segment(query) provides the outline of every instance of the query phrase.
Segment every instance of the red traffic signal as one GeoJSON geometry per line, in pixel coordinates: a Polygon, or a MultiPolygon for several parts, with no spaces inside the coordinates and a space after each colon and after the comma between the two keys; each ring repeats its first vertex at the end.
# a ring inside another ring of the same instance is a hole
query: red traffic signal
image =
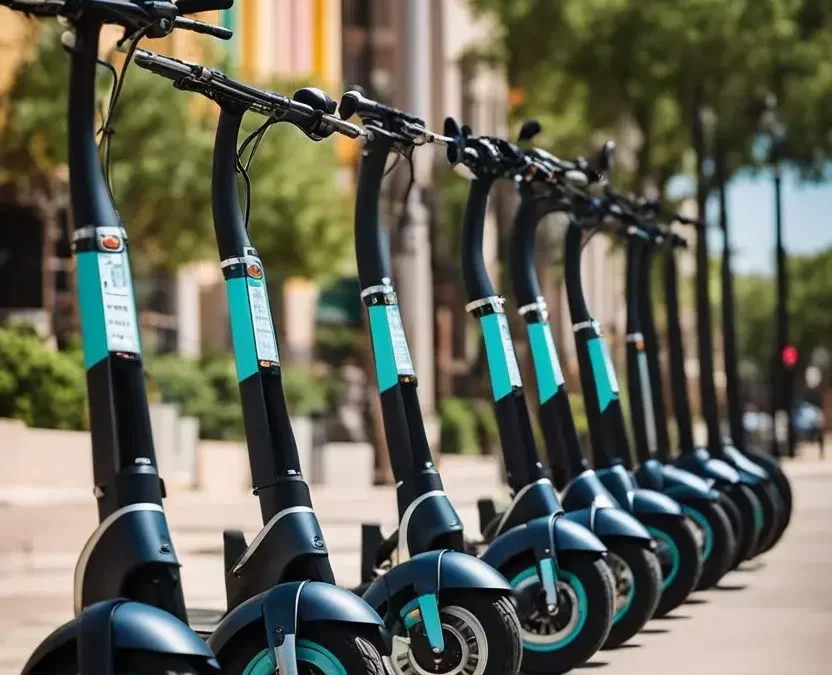
{"type": "Polygon", "coordinates": [[[788,367],[793,367],[796,365],[799,356],[797,348],[792,345],[788,345],[783,348],[782,355],[782,360],[784,364],[788,367]]]}

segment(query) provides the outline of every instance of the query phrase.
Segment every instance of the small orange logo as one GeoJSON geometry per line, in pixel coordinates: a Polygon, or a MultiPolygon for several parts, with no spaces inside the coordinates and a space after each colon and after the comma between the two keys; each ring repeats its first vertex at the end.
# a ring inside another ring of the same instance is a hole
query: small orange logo
{"type": "Polygon", "coordinates": [[[105,249],[114,251],[119,249],[121,246],[121,240],[117,236],[113,235],[107,235],[102,237],[100,241],[101,246],[105,249]]]}
{"type": "Polygon", "coordinates": [[[247,271],[248,275],[253,278],[258,279],[262,278],[263,274],[261,269],[257,264],[252,264],[248,266],[247,271]]]}

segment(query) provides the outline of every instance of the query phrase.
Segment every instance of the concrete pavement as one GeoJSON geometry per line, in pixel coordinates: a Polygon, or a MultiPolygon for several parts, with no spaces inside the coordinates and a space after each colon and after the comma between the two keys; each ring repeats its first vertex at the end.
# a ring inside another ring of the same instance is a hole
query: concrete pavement
{"type": "MultiPolygon", "coordinates": [[[[780,545],[761,560],[727,576],[720,589],[699,594],[667,619],[653,622],[624,648],[596,655],[585,668],[600,668],[616,675],[657,673],[727,675],[828,675],[832,670],[832,494],[832,463],[807,457],[786,466],[796,492],[796,512],[790,528],[780,545]]],[[[0,675],[17,675],[30,652],[51,630],[71,616],[72,573],[77,556],[96,519],[93,499],[70,492],[53,497],[53,503],[44,503],[25,491],[17,495],[0,497],[0,675]]],[[[253,536],[260,524],[256,500],[242,496],[209,499],[201,493],[173,494],[165,503],[181,563],[188,606],[222,608],[223,598],[220,545],[222,528],[241,527],[253,536]]],[[[347,487],[316,492],[314,498],[340,580],[348,585],[357,581],[359,524],[366,519],[392,526],[393,492],[388,488],[357,492],[347,487]]],[[[497,491],[497,471],[488,460],[448,457],[441,465],[447,488],[470,532],[476,532],[476,499],[484,491],[497,491]]]]}

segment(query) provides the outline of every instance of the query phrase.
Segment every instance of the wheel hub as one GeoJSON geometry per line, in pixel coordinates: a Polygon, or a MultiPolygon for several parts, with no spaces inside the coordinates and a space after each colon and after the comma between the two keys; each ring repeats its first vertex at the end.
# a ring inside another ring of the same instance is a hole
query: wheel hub
{"type": "Polygon", "coordinates": [[[634,577],[632,571],[623,559],[614,553],[610,552],[610,567],[613,573],[615,584],[615,609],[616,613],[625,608],[629,602],[634,588],[634,577]]]}
{"type": "MultiPolygon", "coordinates": [[[[421,623],[410,630],[409,649],[394,649],[393,659],[394,670],[401,675],[483,675],[487,663],[488,647],[484,629],[476,617],[465,609],[455,606],[441,608],[440,612],[445,650],[437,655],[432,651],[421,623]]],[[[395,640],[402,641],[402,637],[395,640]]]]}
{"type": "Polygon", "coordinates": [[[514,588],[519,606],[519,615],[524,642],[544,644],[559,641],[573,632],[579,620],[578,608],[579,602],[576,592],[569,584],[561,580],[557,582],[558,601],[557,610],[551,614],[548,610],[545,595],[542,585],[536,576],[522,582],[514,588]]]}

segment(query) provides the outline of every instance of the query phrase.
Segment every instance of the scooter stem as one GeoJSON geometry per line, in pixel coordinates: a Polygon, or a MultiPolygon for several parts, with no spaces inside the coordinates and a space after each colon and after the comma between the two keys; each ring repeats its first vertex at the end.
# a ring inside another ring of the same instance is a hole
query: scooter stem
{"type": "Polygon", "coordinates": [[[503,299],[499,297],[487,272],[483,255],[483,238],[488,194],[494,181],[493,177],[479,177],[471,182],[463,220],[461,247],[462,271],[468,299],[466,310],[479,320],[483,333],[495,410],[509,485],[515,494],[527,485],[546,477],[535,441],[507,319],[503,307],[503,299]]]}
{"type": "Polygon", "coordinates": [[[619,400],[619,387],[612,363],[598,323],[590,315],[583,292],[581,276],[581,256],[583,229],[573,218],[567,228],[564,253],[565,261],[565,279],[568,301],[575,339],[581,382],[594,457],[594,468],[605,468],[611,466],[622,458],[626,467],[631,465],[629,444],[619,400]]]}
{"type": "Polygon", "coordinates": [[[652,272],[653,248],[646,248],[644,255],[644,259],[639,269],[638,291],[642,333],[644,338],[644,346],[648,365],[652,398],[654,426],[656,434],[656,458],[663,463],[670,462],[670,450],[671,444],[667,424],[667,412],[664,396],[664,386],[660,358],[660,347],[655,322],[652,300],[652,272]]]}
{"type": "Polygon", "coordinates": [[[515,217],[509,261],[509,271],[517,304],[527,325],[529,343],[536,376],[539,402],[538,417],[545,443],[550,472],[556,488],[561,489],[588,467],[572,412],[564,379],[551,333],[548,311],[543,298],[534,262],[534,240],[538,225],[545,216],[558,209],[550,201],[534,197],[521,187],[521,200],[515,217]]]}
{"type": "Polygon", "coordinates": [[[162,486],[158,475],[150,422],[125,233],[105,180],[95,136],[96,77],[100,24],[91,18],[83,18],[75,24],[75,43],[71,54],[68,128],[71,206],[75,230],[74,241],[79,292],[79,310],[87,381],[95,490],[100,522],[124,506],[139,502],[162,504],[162,486]],[[122,337],[113,334],[111,311],[122,310],[119,318],[125,325],[122,337]],[[120,279],[118,290],[108,285],[120,279]],[[111,269],[112,279],[103,278],[111,269]]]}
{"type": "Polygon", "coordinates": [[[285,509],[302,505],[312,507],[309,489],[302,476],[300,461],[283,390],[277,340],[273,327],[263,265],[249,239],[240,207],[236,173],[237,141],[244,111],[233,105],[223,105],[221,109],[214,146],[212,182],[212,202],[214,226],[228,297],[232,335],[254,491],[259,500],[264,523],[285,509]]]}
{"type": "Polygon", "coordinates": [[[693,430],[685,367],[685,358],[678,302],[678,276],[676,256],[672,247],[668,247],[664,259],[665,303],[666,301],[668,355],[673,405],[681,454],[688,454],[694,452],[693,430]]]}

